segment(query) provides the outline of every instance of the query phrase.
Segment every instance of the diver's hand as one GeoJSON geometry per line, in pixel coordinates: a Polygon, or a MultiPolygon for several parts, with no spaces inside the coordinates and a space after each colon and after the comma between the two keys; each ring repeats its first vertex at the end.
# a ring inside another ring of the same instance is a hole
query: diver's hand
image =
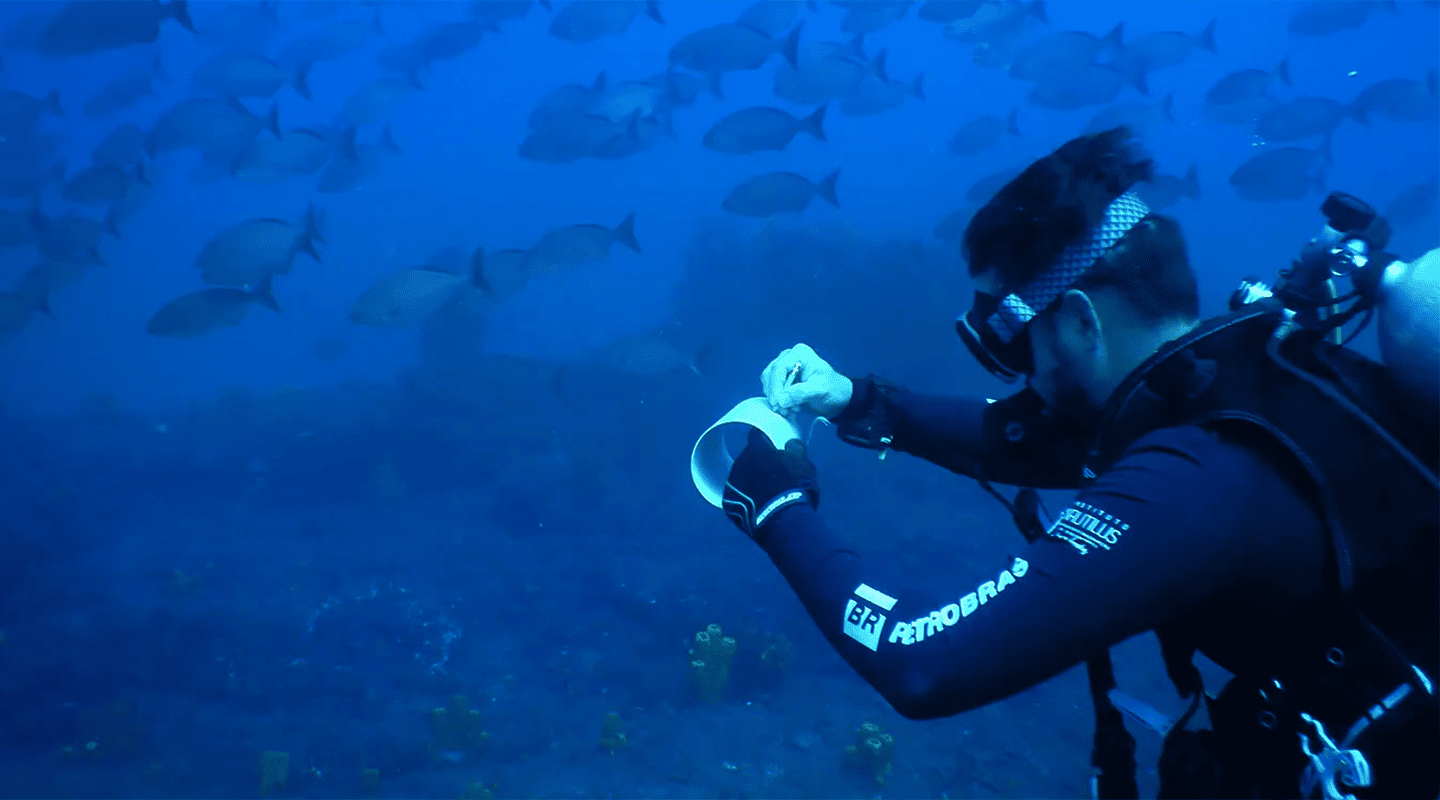
{"type": "Polygon", "coordinates": [[[807,457],[805,445],[798,439],[789,440],[783,450],[776,449],[769,438],[756,427],[749,430],[746,448],[735,458],[724,489],[722,508],[739,529],[763,546],[765,537],[765,525],[779,510],[803,501],[818,509],[819,489],[815,466],[807,457]]]}
{"type": "Polygon", "coordinates": [[[801,343],[782,352],[763,370],[761,378],[763,392],[772,409],[789,417],[802,409],[829,419],[840,414],[850,402],[854,386],[850,379],[836,371],[808,345],[801,343]]]}

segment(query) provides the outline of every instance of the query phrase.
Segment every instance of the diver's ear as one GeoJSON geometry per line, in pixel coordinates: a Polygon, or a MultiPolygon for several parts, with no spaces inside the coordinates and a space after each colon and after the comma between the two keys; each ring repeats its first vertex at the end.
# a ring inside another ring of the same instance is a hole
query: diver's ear
{"type": "Polygon", "coordinates": [[[1092,352],[1100,348],[1102,336],[1102,325],[1092,299],[1082,290],[1070,289],[1063,295],[1056,317],[1056,333],[1073,353],[1092,352]]]}

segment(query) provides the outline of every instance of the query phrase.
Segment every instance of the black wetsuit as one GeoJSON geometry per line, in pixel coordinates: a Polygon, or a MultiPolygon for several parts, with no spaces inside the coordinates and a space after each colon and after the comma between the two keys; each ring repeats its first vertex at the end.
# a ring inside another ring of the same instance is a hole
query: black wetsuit
{"type": "MultiPolygon", "coordinates": [[[[1142,631],[1168,631],[1230,671],[1254,676],[1289,658],[1296,648],[1277,633],[1327,625],[1317,612],[1336,564],[1312,485],[1288,449],[1229,422],[1157,427],[1139,436],[1098,476],[1084,474],[1088,447],[1057,437],[1009,437],[1004,421],[1019,407],[1040,405],[1029,389],[997,403],[923,395],[858,379],[850,406],[834,420],[841,438],[862,446],[887,446],[969,476],[1034,488],[1080,488],[1076,500],[1059,512],[1047,535],[1016,547],[992,563],[967,565],[951,577],[920,583],[910,574],[896,575],[853,549],[807,504],[794,504],[777,513],[761,543],[818,626],[840,655],[900,713],[911,718],[939,718],[982,706],[1035,685],[1142,631]]],[[[1293,796],[1302,758],[1292,735],[1280,738],[1273,757],[1239,754],[1244,770],[1269,772],[1239,779],[1261,796],[1293,796]]],[[[1425,764],[1417,777],[1405,767],[1376,764],[1376,771],[1402,780],[1387,789],[1433,797],[1436,779],[1428,736],[1391,750],[1406,765],[1425,764]]],[[[1418,663],[1434,675],[1434,613],[1415,615],[1404,634],[1425,642],[1418,663]]]]}
{"type": "MultiPolygon", "coordinates": [[[[782,511],[773,522],[764,547],[833,647],[900,713],[911,718],[943,717],[979,707],[1033,686],[1138,633],[1159,627],[1202,607],[1225,636],[1215,646],[1249,648],[1252,638],[1320,591],[1327,544],[1319,519],[1275,461],[1210,431],[1189,427],[1150,432],[1061,512],[1051,536],[1027,545],[1017,536],[1014,554],[972,566],[945,580],[918,586],[911,575],[892,575],[851,548],[810,507],[800,503],[782,511]]],[[[982,399],[947,399],[894,390],[883,398],[896,425],[891,447],[969,475],[980,460],[982,417],[989,405],[982,399]]],[[[1010,474],[1003,481],[1023,485],[1056,485],[1055,477],[1037,473],[1037,481],[1010,474]]],[[[836,420],[841,434],[863,421],[848,410],[836,420]]],[[[1224,653],[1206,652],[1224,666],[1224,653]]]]}

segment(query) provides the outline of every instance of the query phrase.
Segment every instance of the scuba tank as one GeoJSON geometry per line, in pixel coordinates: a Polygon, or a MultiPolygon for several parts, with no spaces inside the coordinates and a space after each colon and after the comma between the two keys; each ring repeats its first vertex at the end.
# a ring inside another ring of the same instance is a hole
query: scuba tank
{"type": "Polygon", "coordinates": [[[1246,278],[1229,300],[1232,310],[1274,295],[1288,312],[1290,330],[1303,329],[1323,334],[1339,345],[1352,338],[1377,314],[1381,360],[1395,384],[1413,401],[1428,409],[1440,405],[1440,249],[1433,250],[1408,263],[1383,250],[1390,238],[1390,225],[1367,204],[1348,194],[1333,191],[1320,206],[1327,222],[1320,234],[1310,241],[1290,268],[1282,271],[1274,290],[1258,279],[1246,278]],[[1362,314],[1361,325],[1342,340],[1342,326],[1362,314]],[[1351,289],[1342,294],[1335,284],[1347,278],[1351,289]]]}

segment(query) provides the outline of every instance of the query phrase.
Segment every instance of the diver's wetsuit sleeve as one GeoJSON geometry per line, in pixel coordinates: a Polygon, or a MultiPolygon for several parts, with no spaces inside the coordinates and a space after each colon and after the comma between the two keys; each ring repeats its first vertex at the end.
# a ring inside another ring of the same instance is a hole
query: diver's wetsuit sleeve
{"type": "Polygon", "coordinates": [[[871,376],[853,380],[853,394],[845,410],[832,420],[842,441],[870,449],[890,448],[916,456],[960,474],[1006,484],[1043,488],[1078,488],[1087,448],[1082,439],[1059,432],[1044,413],[1044,402],[1029,388],[994,403],[980,397],[942,397],[912,392],[871,376]]]}
{"type": "Polygon", "coordinates": [[[1060,514],[1048,537],[1024,544],[986,564],[972,564],[948,577],[897,575],[851,548],[826,526],[821,513],[802,503],[778,512],[761,543],[835,650],[901,714],[911,718],[939,718],[979,707],[1042,682],[1132,635],[1161,626],[1183,612],[1224,602],[1245,604],[1253,593],[1257,609],[1290,591],[1303,592],[1320,583],[1325,542],[1313,513],[1285,479],[1257,455],[1198,428],[1178,428],[1150,433],[1060,514]]]}

